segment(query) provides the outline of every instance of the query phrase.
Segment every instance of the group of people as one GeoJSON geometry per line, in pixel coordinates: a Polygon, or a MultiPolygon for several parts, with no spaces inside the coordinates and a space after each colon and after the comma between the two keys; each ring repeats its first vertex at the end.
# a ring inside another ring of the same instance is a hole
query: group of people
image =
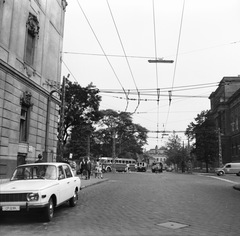
{"type": "MultiPolygon", "coordinates": [[[[83,158],[80,163],[80,173],[81,177],[85,177],[85,179],[90,179],[90,177],[93,173],[95,176],[95,178],[103,178],[102,167],[101,162],[100,164],[99,159],[95,160],[93,164],[88,156],[87,158],[83,158]]],[[[41,163],[45,161],[43,161],[43,157],[40,153],[38,156],[38,160],[34,162],[37,163],[41,163]]]]}
{"type": "Polygon", "coordinates": [[[91,162],[89,157],[87,158],[83,158],[81,162],[80,163],[80,171],[81,177],[85,176],[85,179],[90,179],[90,177],[92,174],[92,172],[95,176],[95,178],[103,178],[102,170],[102,166],[99,160],[94,161],[94,163],[91,162]]]}

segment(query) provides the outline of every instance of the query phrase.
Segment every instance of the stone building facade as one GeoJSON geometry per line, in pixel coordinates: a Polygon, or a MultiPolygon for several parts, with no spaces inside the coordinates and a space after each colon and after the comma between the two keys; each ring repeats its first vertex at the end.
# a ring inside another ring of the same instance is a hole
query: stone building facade
{"type": "Polygon", "coordinates": [[[16,166],[25,163],[34,162],[39,153],[43,154],[45,161],[53,161],[56,159],[57,137],[57,127],[59,116],[59,97],[58,93],[53,93],[54,86],[59,88],[61,80],[61,55],[63,40],[65,9],[67,5],[66,0],[0,0],[0,179],[9,177],[16,166]],[[50,94],[52,95],[49,103],[50,94]]]}
{"type": "Polygon", "coordinates": [[[157,147],[159,146],[156,145],[155,149],[150,149],[147,153],[152,157],[149,159],[149,163],[147,163],[151,166],[153,163],[158,162],[164,163],[162,164],[165,165],[166,159],[167,158],[165,154],[163,149],[157,147]]]}
{"type": "Polygon", "coordinates": [[[240,162],[240,76],[236,77],[225,77],[221,80],[217,89],[211,94],[209,98],[211,102],[211,112],[212,116],[215,121],[217,129],[219,133],[219,143],[221,147],[220,150],[222,159],[222,163],[233,162],[240,162]]]}

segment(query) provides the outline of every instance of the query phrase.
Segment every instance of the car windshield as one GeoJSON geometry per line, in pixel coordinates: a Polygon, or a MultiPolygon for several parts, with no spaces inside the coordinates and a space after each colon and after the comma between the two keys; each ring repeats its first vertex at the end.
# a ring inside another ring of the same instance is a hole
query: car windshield
{"type": "Polygon", "coordinates": [[[36,179],[40,179],[53,180],[57,178],[57,170],[55,166],[51,165],[32,165],[30,166],[20,166],[15,170],[11,179],[12,180],[22,180],[26,179],[27,180],[36,179]]]}

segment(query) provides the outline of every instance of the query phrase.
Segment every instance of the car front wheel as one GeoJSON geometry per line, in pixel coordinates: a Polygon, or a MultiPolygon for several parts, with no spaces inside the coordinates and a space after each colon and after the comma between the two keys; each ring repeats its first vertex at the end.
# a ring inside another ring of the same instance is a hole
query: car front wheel
{"type": "Polygon", "coordinates": [[[76,206],[78,199],[78,193],[76,189],[73,196],[69,201],[69,205],[72,207],[76,206]]]}
{"type": "Polygon", "coordinates": [[[48,204],[48,205],[44,210],[44,212],[43,217],[44,221],[49,222],[52,220],[54,213],[54,205],[53,200],[54,199],[50,198],[48,204]]]}

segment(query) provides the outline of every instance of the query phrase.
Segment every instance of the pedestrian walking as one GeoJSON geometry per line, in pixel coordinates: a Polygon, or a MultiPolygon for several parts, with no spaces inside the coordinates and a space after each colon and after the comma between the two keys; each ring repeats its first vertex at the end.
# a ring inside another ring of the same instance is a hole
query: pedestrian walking
{"type": "Polygon", "coordinates": [[[83,158],[80,164],[80,169],[81,179],[84,175],[87,180],[87,160],[84,158],[83,158]]]}
{"type": "Polygon", "coordinates": [[[102,165],[99,160],[99,158],[96,163],[96,170],[95,174],[96,172],[95,177],[100,178],[102,179],[103,177],[102,169],[102,165]]]}
{"type": "Polygon", "coordinates": [[[86,170],[87,168],[87,179],[90,179],[91,174],[92,164],[89,157],[87,159],[86,170]]]}
{"type": "Polygon", "coordinates": [[[125,172],[128,173],[129,171],[130,166],[128,162],[126,165],[125,172]]]}

